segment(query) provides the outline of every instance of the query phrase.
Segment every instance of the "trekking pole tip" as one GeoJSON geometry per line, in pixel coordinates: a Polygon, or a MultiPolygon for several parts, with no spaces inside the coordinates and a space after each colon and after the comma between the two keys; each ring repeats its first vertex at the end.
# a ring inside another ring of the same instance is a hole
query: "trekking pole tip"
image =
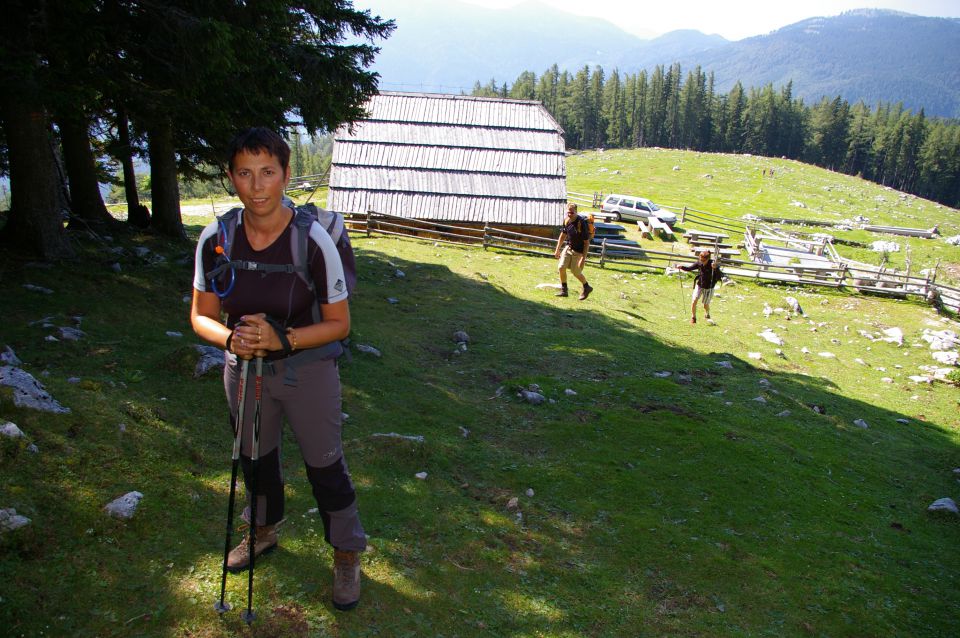
{"type": "Polygon", "coordinates": [[[249,625],[255,620],[256,616],[255,612],[251,609],[247,609],[249,610],[244,611],[242,617],[245,622],[249,625]]]}
{"type": "Polygon", "coordinates": [[[229,603],[222,600],[218,600],[214,605],[214,608],[218,613],[222,614],[232,609],[232,607],[229,603]]]}

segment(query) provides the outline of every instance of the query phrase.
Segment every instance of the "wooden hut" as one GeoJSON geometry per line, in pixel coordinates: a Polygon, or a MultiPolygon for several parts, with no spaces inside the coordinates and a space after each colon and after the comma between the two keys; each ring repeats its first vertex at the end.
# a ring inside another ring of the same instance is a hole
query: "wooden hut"
{"type": "Polygon", "coordinates": [[[566,200],[565,146],[562,129],[542,105],[535,101],[438,94],[384,92],[370,99],[367,118],[335,131],[327,208],[346,214],[382,213],[401,217],[478,226],[486,224],[503,227],[554,228],[561,224],[566,200]]]}

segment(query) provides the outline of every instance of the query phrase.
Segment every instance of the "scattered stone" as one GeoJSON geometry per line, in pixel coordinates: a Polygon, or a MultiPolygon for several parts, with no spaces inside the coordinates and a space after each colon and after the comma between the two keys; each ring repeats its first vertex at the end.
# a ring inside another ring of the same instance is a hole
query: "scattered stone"
{"type": "Polygon", "coordinates": [[[182,338],[183,336],[182,332],[176,331],[166,331],[166,336],[173,338],[182,338]]]}
{"type": "Polygon", "coordinates": [[[540,405],[546,401],[546,397],[540,393],[527,390],[520,390],[520,396],[526,401],[531,404],[536,405],[540,405]]]}
{"type": "Polygon", "coordinates": [[[762,404],[766,404],[767,400],[762,396],[758,396],[754,398],[751,400],[762,404]]]}
{"type": "Polygon", "coordinates": [[[38,454],[40,450],[39,449],[35,444],[32,443],[27,446],[27,451],[34,454],[38,454]]]}
{"type": "Polygon", "coordinates": [[[577,396],[578,393],[572,389],[568,388],[564,391],[566,396],[577,396]]]}
{"type": "Polygon", "coordinates": [[[759,360],[762,359],[762,353],[756,352],[748,352],[748,358],[755,360],[759,360]]]}
{"type": "Polygon", "coordinates": [[[536,383],[531,383],[526,387],[529,391],[543,394],[541,387],[536,383]]]}
{"type": "Polygon", "coordinates": [[[464,331],[460,330],[453,333],[453,340],[458,343],[469,343],[471,339],[468,334],[464,331]]]}
{"type": "Polygon", "coordinates": [[[12,531],[29,524],[31,520],[24,516],[17,514],[15,508],[5,508],[0,510],[0,532],[7,532],[12,531]]]}
{"type": "Polygon", "coordinates": [[[194,378],[199,378],[206,374],[212,370],[222,370],[225,364],[225,358],[224,351],[213,346],[194,344],[194,349],[201,355],[194,369],[194,378]]]}
{"type": "Polygon", "coordinates": [[[883,341],[891,343],[896,343],[898,347],[903,346],[903,339],[904,335],[902,330],[898,327],[893,327],[882,330],[883,334],[887,336],[882,338],[883,341]]]}
{"type": "Polygon", "coordinates": [[[527,497],[528,497],[532,498],[535,494],[534,490],[532,488],[528,488],[525,493],[527,497]]]}
{"type": "Polygon", "coordinates": [[[110,267],[115,273],[119,273],[122,272],[122,268],[119,262],[113,262],[110,267]]]}
{"type": "Polygon", "coordinates": [[[405,274],[402,270],[398,269],[396,269],[394,274],[396,278],[405,278],[405,274]]]}
{"type": "Polygon", "coordinates": [[[733,369],[733,364],[729,361],[719,361],[715,362],[715,364],[720,367],[728,369],[733,369]]]}
{"type": "Polygon", "coordinates": [[[791,414],[790,410],[784,410],[779,413],[775,416],[782,417],[787,417],[791,414]]]}
{"type": "Polygon", "coordinates": [[[931,356],[941,364],[954,366],[958,364],[958,359],[960,359],[960,354],[956,351],[934,351],[931,356]]]}
{"type": "Polygon", "coordinates": [[[869,426],[865,420],[861,419],[857,419],[852,423],[858,427],[865,429],[869,429],[869,426]]]}
{"type": "Polygon", "coordinates": [[[758,380],[758,384],[762,386],[768,387],[772,384],[769,380],[765,378],[762,378],[758,380]]]}
{"type": "Polygon", "coordinates": [[[470,432],[470,430],[462,426],[458,426],[460,431],[463,438],[467,438],[470,432]]]}
{"type": "Polygon", "coordinates": [[[6,346],[2,352],[0,352],[0,363],[11,366],[18,366],[22,363],[19,359],[15,354],[11,347],[6,346]]]}
{"type": "Polygon", "coordinates": [[[21,429],[15,424],[11,422],[5,422],[0,428],[0,434],[9,438],[15,439],[20,438],[25,438],[25,435],[21,429]]]}
{"type": "Polygon", "coordinates": [[[382,353],[376,348],[372,346],[364,344],[357,344],[356,348],[358,351],[373,355],[378,358],[382,356],[382,353]]]}
{"type": "Polygon", "coordinates": [[[63,340],[74,341],[78,341],[86,336],[84,332],[78,329],[70,327],[60,327],[58,330],[59,337],[63,340]]]}
{"type": "Polygon", "coordinates": [[[806,318],[806,315],[799,303],[797,299],[791,296],[787,296],[785,300],[792,310],[796,313],[806,318]]]}
{"type": "Polygon", "coordinates": [[[833,353],[829,352],[821,352],[817,355],[823,358],[834,358],[837,356],[833,353]]]}
{"type": "Polygon", "coordinates": [[[775,345],[780,346],[784,345],[783,340],[775,333],[771,329],[767,328],[762,332],[757,334],[762,337],[762,338],[775,345]]]}
{"type": "Polygon", "coordinates": [[[858,358],[854,359],[855,362],[861,365],[867,366],[868,365],[864,360],[860,358],[858,358]]]}
{"type": "Polygon", "coordinates": [[[895,380],[889,377],[883,377],[879,380],[883,383],[892,384],[895,380]]]}
{"type": "Polygon", "coordinates": [[[900,252],[900,245],[894,242],[879,240],[873,242],[870,246],[872,251],[879,252],[900,252]]]}
{"type": "Polygon", "coordinates": [[[24,407],[54,413],[69,413],[70,409],[64,407],[56,401],[32,375],[19,368],[11,366],[0,366],[0,385],[12,387],[14,403],[17,407],[24,407]]]}
{"type": "Polygon", "coordinates": [[[386,301],[391,304],[398,304],[399,302],[399,300],[397,298],[389,297],[385,299],[387,300],[386,301]]]}
{"type": "Polygon", "coordinates": [[[517,509],[519,505],[519,501],[518,497],[511,497],[507,503],[507,509],[512,510],[517,509]]]}
{"type": "Polygon", "coordinates": [[[934,331],[925,328],[920,338],[930,344],[930,350],[945,351],[954,350],[960,347],[960,339],[957,334],[950,330],[934,331]]]}
{"type": "Polygon", "coordinates": [[[417,443],[425,443],[425,438],[421,435],[402,435],[395,432],[391,432],[387,433],[374,433],[369,436],[376,438],[390,438],[411,441],[417,443]]]}
{"type": "Polygon", "coordinates": [[[786,358],[786,355],[784,354],[782,349],[778,348],[776,349],[775,350],[775,354],[778,356],[782,358],[786,358]]]}
{"type": "Polygon", "coordinates": [[[801,348],[801,353],[805,354],[809,354],[810,352],[810,350],[805,346],[801,348]]]}
{"type": "Polygon", "coordinates": [[[810,406],[813,411],[818,414],[825,414],[825,410],[822,406],[816,405],[812,405],[810,406]]]}
{"type": "Polygon", "coordinates": [[[912,375],[907,378],[910,380],[917,383],[926,383],[928,384],[933,383],[931,377],[925,376],[916,375],[912,375]]]}
{"type": "Polygon", "coordinates": [[[960,514],[960,510],[955,502],[952,498],[946,497],[934,501],[927,509],[931,512],[944,512],[956,514],[960,514]]]}
{"type": "Polygon", "coordinates": [[[133,517],[139,504],[143,497],[143,494],[137,491],[131,491],[107,504],[103,509],[111,516],[123,519],[129,519],[133,517]]]}
{"type": "Polygon", "coordinates": [[[23,288],[24,288],[30,291],[37,292],[44,294],[53,294],[54,291],[48,288],[43,287],[27,283],[28,284],[23,284],[23,288]]]}
{"type": "Polygon", "coordinates": [[[415,474],[415,478],[422,480],[426,480],[428,473],[424,471],[422,471],[415,474]]]}
{"type": "Polygon", "coordinates": [[[905,418],[899,418],[895,421],[898,423],[903,424],[908,424],[911,422],[907,419],[905,418]]]}
{"type": "Polygon", "coordinates": [[[672,373],[669,371],[658,371],[660,372],[655,372],[654,371],[653,376],[659,378],[665,378],[670,377],[672,373]]]}

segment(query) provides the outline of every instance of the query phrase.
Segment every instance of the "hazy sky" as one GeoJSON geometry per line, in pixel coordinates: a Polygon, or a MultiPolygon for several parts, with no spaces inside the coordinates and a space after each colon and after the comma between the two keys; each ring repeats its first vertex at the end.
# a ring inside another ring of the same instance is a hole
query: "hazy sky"
{"type": "MultiPolygon", "coordinates": [[[[763,34],[806,18],[818,16],[833,16],[850,9],[865,8],[894,9],[923,16],[960,17],[960,0],[655,0],[648,2],[640,0],[538,0],[541,2],[570,13],[604,18],[627,31],[643,37],[650,37],[678,29],[695,29],[708,34],[718,34],[730,40],[735,40],[763,34]]],[[[517,4],[522,0],[460,0],[492,8],[499,8],[517,4]]],[[[377,11],[378,0],[355,0],[354,4],[359,8],[371,8],[377,11]]]]}

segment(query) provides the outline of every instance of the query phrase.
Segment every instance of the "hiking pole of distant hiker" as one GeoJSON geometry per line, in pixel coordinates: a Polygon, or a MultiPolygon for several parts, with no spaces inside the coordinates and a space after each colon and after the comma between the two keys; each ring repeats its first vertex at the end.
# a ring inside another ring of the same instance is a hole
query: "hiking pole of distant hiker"
{"type": "Polygon", "coordinates": [[[263,367],[263,357],[257,356],[255,363],[255,406],[252,433],[251,460],[250,520],[248,590],[248,603],[247,608],[242,617],[248,625],[256,618],[252,608],[254,570],[256,555],[257,501],[258,475],[262,393],[263,367]]]}
{"type": "Polygon", "coordinates": [[[244,408],[246,389],[246,383],[249,367],[249,359],[243,359],[238,384],[238,401],[237,416],[233,424],[234,440],[232,455],[232,461],[231,478],[226,527],[226,535],[222,571],[220,598],[215,604],[215,610],[221,614],[231,609],[231,604],[224,602],[227,573],[227,565],[231,542],[237,479],[240,455],[240,448],[243,425],[244,408]]]}

